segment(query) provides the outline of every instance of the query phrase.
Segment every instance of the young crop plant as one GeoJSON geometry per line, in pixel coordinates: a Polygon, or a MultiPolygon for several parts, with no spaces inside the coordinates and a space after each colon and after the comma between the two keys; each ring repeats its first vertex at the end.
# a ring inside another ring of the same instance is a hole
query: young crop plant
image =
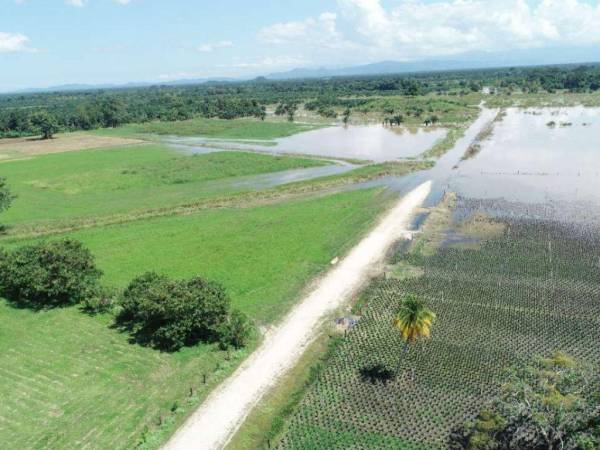
{"type": "MultiPolygon", "coordinates": [[[[595,224],[561,222],[544,216],[539,211],[517,205],[503,218],[496,219],[500,231],[482,240],[477,234],[464,234],[464,242],[478,241],[478,246],[447,243],[442,229],[437,252],[422,252],[416,257],[410,253],[396,258],[406,264],[418,265],[419,276],[374,280],[361,307],[361,319],[336,348],[289,418],[280,448],[442,449],[448,447],[450,434],[466,422],[475,420],[491,401],[501,395],[501,387],[506,381],[506,368],[528,365],[537,355],[550,355],[557,350],[593,367],[600,365],[600,283],[598,259],[600,252],[600,231],[595,224]],[[400,360],[400,370],[415,375],[403,377],[387,377],[384,368],[398,365],[398,348],[405,344],[401,334],[393,327],[399,299],[410,295],[420,297],[438,317],[429,339],[420,339],[400,360]],[[518,215],[519,208],[531,212],[530,216],[518,215]]],[[[499,211],[500,204],[459,199],[454,217],[467,218],[478,212],[499,211]]],[[[468,233],[468,228],[456,223],[452,233],[468,233]]],[[[502,448],[548,448],[523,446],[502,448]]]]}

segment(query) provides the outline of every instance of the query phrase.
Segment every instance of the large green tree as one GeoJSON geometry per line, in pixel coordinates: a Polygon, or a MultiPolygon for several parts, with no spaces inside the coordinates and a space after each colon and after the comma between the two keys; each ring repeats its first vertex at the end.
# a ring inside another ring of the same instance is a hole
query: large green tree
{"type": "Polygon", "coordinates": [[[571,449],[591,450],[600,448],[600,401],[598,389],[598,374],[579,362],[561,353],[555,353],[552,357],[539,359],[530,364],[517,365],[509,371],[498,398],[472,422],[468,423],[451,435],[450,444],[451,449],[490,450],[540,450],[571,449]]]}
{"type": "Polygon", "coordinates": [[[225,347],[229,345],[240,346],[244,345],[250,329],[249,323],[241,313],[230,313],[230,299],[221,285],[197,277],[187,280],[173,280],[166,276],[148,272],[132,281],[123,293],[121,304],[121,310],[116,319],[117,325],[130,332],[134,340],[139,343],[168,351],[176,351],[185,346],[192,346],[199,342],[219,342],[225,347]]]}
{"type": "Polygon", "coordinates": [[[43,139],[51,139],[56,132],[57,132],[59,128],[58,123],[55,117],[47,111],[43,110],[35,113],[31,116],[31,122],[41,133],[43,139]]]}
{"type": "Polygon", "coordinates": [[[76,304],[82,301],[96,289],[101,273],[96,267],[93,255],[80,242],[69,239],[58,241],[46,242],[25,246],[9,252],[0,252],[0,291],[4,297],[20,305],[37,309],[76,304]]]}

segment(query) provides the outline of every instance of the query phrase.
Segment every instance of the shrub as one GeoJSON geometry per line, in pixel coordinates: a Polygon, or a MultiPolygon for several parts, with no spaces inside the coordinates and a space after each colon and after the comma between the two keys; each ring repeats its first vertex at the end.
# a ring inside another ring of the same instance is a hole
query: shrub
{"type": "Polygon", "coordinates": [[[167,351],[175,351],[184,346],[194,345],[200,341],[214,342],[219,340],[221,328],[228,318],[230,301],[221,285],[206,281],[198,277],[187,280],[172,280],[168,277],[149,272],[132,281],[123,293],[120,311],[116,319],[117,325],[129,331],[136,342],[167,351]]]}
{"type": "Polygon", "coordinates": [[[574,449],[597,448],[600,443],[600,404],[597,397],[590,394],[594,376],[590,369],[582,365],[568,356],[561,353],[556,353],[550,358],[537,360],[532,364],[515,366],[508,374],[507,380],[502,386],[501,394],[493,403],[490,410],[483,411],[474,422],[469,422],[450,436],[450,445],[451,449],[548,449],[557,448],[574,449]]]}
{"type": "Polygon", "coordinates": [[[222,349],[231,346],[238,348],[244,347],[247,343],[252,333],[253,327],[247,316],[239,310],[233,310],[228,318],[222,325],[220,331],[220,341],[222,349]]]}
{"type": "Polygon", "coordinates": [[[60,241],[48,242],[22,247],[10,253],[4,252],[0,255],[0,290],[7,299],[23,305],[38,308],[45,308],[76,304],[83,300],[96,286],[101,273],[96,267],[93,256],[81,243],[70,239],[60,241]]]}
{"type": "Polygon", "coordinates": [[[89,293],[83,300],[81,304],[83,310],[90,314],[97,314],[111,312],[115,307],[118,296],[117,292],[113,289],[101,286],[97,286],[96,288],[92,289],[89,293]]]}
{"type": "Polygon", "coordinates": [[[6,183],[6,179],[0,176],[0,212],[1,212],[9,208],[14,198],[11,192],[6,183]]]}

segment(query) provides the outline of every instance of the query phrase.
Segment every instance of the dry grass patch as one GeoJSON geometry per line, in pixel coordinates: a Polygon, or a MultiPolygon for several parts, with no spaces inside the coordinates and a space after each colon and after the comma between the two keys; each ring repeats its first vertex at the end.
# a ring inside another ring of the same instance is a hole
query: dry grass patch
{"type": "Polygon", "coordinates": [[[80,133],[58,134],[53,139],[43,140],[37,137],[0,139],[0,161],[18,159],[45,154],[66,152],[91,149],[130,145],[144,143],[143,140],[117,137],[98,136],[80,133]]]}

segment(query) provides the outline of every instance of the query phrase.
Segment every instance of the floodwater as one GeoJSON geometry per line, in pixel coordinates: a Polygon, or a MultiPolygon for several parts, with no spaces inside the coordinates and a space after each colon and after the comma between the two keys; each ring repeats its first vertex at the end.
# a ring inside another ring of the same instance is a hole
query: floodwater
{"type": "Polygon", "coordinates": [[[301,133],[272,141],[267,144],[259,141],[254,142],[217,140],[198,137],[186,138],[167,138],[168,142],[190,146],[195,146],[197,152],[209,152],[211,147],[245,150],[255,150],[273,153],[302,154],[338,159],[349,159],[382,162],[405,158],[416,157],[430,148],[440,139],[446,135],[446,130],[439,128],[421,128],[411,129],[403,127],[385,127],[381,125],[365,125],[363,126],[340,126],[328,127],[301,133]]]}
{"type": "Polygon", "coordinates": [[[433,169],[400,178],[391,177],[362,184],[361,187],[382,186],[403,193],[427,179],[433,179],[435,187],[427,203],[431,205],[436,204],[446,191],[455,192],[461,196],[477,199],[495,199],[507,202],[536,204],[551,203],[586,205],[591,204],[600,205],[600,108],[570,107],[571,108],[524,109],[508,108],[505,117],[495,124],[493,134],[481,144],[482,151],[473,158],[462,162],[461,158],[478,133],[494,120],[498,111],[484,108],[477,120],[451,150],[441,158],[433,169]],[[555,122],[556,126],[549,126],[549,122],[555,122]]]}
{"type": "MultiPolygon", "coordinates": [[[[600,209],[600,108],[570,107],[566,108],[507,109],[504,117],[495,123],[492,135],[482,143],[480,153],[466,161],[461,160],[466,150],[480,132],[496,118],[498,110],[483,108],[480,115],[453,148],[438,160],[434,168],[401,177],[389,177],[349,186],[348,190],[384,186],[402,195],[427,180],[434,180],[434,188],[425,205],[434,206],[446,192],[455,192],[462,197],[523,205],[554,204],[555,208],[580,214],[591,209],[588,204],[600,209]]],[[[317,155],[322,157],[362,159],[381,161],[417,155],[431,147],[446,132],[438,130],[408,132],[376,126],[352,126],[347,128],[333,127],[303,133],[277,141],[273,146],[231,141],[227,143],[229,149],[250,149],[277,153],[284,152],[317,155]]],[[[337,160],[338,164],[315,168],[291,170],[284,172],[246,177],[237,180],[238,186],[249,189],[262,189],[282,184],[346,172],[358,166],[337,160]]],[[[201,138],[179,138],[168,141],[185,151],[206,153],[222,150],[201,138]]]]}
{"type": "Polygon", "coordinates": [[[451,185],[455,191],[465,196],[477,198],[501,198],[507,201],[540,203],[549,201],[586,202],[600,203],[600,108],[572,107],[522,110],[514,108],[508,109],[503,120],[495,125],[491,138],[483,143],[481,153],[475,158],[461,163],[452,178],[451,185]]]}
{"type": "Polygon", "coordinates": [[[446,131],[442,129],[427,128],[409,129],[402,127],[385,127],[381,125],[367,125],[365,126],[329,127],[298,134],[279,140],[275,146],[271,147],[269,151],[289,153],[300,153],[337,158],[368,160],[380,162],[418,156],[434,145],[437,141],[445,136],[446,131]]]}

